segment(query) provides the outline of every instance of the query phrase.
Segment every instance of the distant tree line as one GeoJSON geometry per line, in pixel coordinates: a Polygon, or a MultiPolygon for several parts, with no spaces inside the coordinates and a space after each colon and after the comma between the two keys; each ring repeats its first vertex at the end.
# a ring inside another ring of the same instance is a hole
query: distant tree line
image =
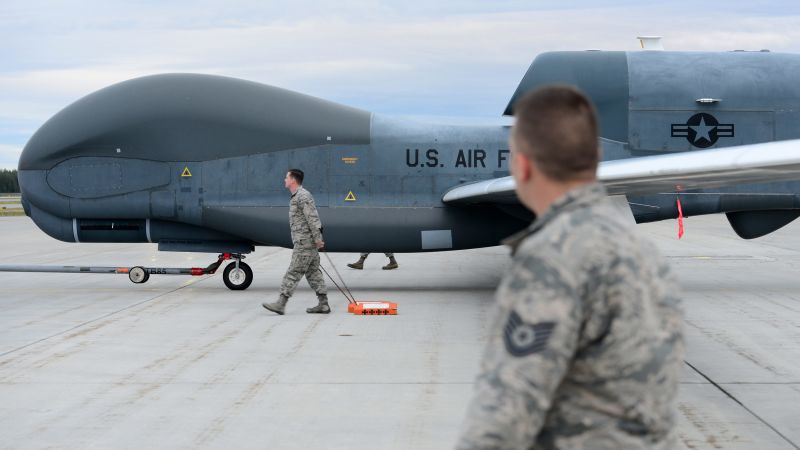
{"type": "Polygon", "coordinates": [[[20,193],[18,178],[17,177],[17,170],[0,169],[0,193],[20,193]]]}

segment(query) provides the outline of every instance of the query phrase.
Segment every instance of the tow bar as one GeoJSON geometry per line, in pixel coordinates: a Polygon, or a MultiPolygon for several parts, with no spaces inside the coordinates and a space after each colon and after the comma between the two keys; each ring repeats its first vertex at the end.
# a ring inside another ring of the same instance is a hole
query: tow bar
{"type": "Polygon", "coordinates": [[[127,274],[130,281],[136,284],[141,284],[147,282],[151,275],[185,275],[198,276],[214,274],[223,262],[227,260],[234,260],[223,270],[223,281],[230,290],[243,290],[250,286],[253,280],[253,272],[249,265],[243,262],[244,255],[236,253],[223,253],[218,256],[218,259],[205,268],[174,268],[137,266],[127,267],[74,266],[9,265],[0,265],[0,272],[27,272],[50,273],[87,273],[110,274],[127,274]]]}

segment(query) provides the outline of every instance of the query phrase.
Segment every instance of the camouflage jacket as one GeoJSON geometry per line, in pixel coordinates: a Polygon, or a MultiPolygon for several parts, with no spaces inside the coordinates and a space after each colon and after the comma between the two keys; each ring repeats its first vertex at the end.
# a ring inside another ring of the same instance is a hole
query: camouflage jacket
{"type": "Polygon", "coordinates": [[[292,241],[295,246],[310,248],[314,247],[314,243],[322,240],[322,225],[315,204],[312,194],[307,190],[300,186],[296,192],[292,194],[289,206],[289,219],[292,241]]]}
{"type": "Polygon", "coordinates": [[[674,406],[683,357],[682,312],[675,281],[666,262],[650,242],[638,236],[628,216],[619,211],[600,184],[590,184],[572,190],[557,201],[527,229],[506,241],[513,249],[513,264],[497,289],[495,314],[481,368],[458,448],[581,448],[604,449],[673,448],[676,444],[674,406]]]}

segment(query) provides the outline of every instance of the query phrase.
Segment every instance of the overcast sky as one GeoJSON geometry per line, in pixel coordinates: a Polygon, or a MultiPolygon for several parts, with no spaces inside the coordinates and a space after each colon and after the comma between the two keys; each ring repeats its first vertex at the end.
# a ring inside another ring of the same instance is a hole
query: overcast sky
{"type": "Polygon", "coordinates": [[[376,112],[422,118],[444,116],[447,122],[477,123],[497,120],[532,59],[541,52],[553,50],[638,50],[637,35],[661,35],[668,50],[707,51],[742,49],[800,52],[800,4],[797,0],[748,2],[720,1],[590,1],[568,2],[522,1],[353,1],[227,1],[1,0],[0,5],[0,168],[15,168],[23,146],[40,125],[56,112],[83,96],[108,85],[143,75],[173,72],[209,73],[244,78],[305,93],[376,112]]]}

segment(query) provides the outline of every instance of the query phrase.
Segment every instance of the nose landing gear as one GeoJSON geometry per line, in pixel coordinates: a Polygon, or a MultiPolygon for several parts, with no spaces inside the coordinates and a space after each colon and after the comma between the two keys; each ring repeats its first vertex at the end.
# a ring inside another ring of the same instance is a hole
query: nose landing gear
{"type": "Polygon", "coordinates": [[[233,259],[233,262],[229,263],[223,271],[223,282],[230,290],[244,290],[248,288],[253,280],[253,272],[249,265],[241,261],[246,257],[238,253],[223,253],[218,256],[218,260],[213,263],[204,269],[199,275],[214,274],[223,262],[227,260],[233,259]]]}
{"type": "Polygon", "coordinates": [[[249,265],[241,261],[240,259],[245,257],[240,255],[240,258],[235,259],[235,261],[228,264],[223,271],[223,282],[230,290],[243,290],[249,287],[253,280],[253,272],[249,265]]]}

